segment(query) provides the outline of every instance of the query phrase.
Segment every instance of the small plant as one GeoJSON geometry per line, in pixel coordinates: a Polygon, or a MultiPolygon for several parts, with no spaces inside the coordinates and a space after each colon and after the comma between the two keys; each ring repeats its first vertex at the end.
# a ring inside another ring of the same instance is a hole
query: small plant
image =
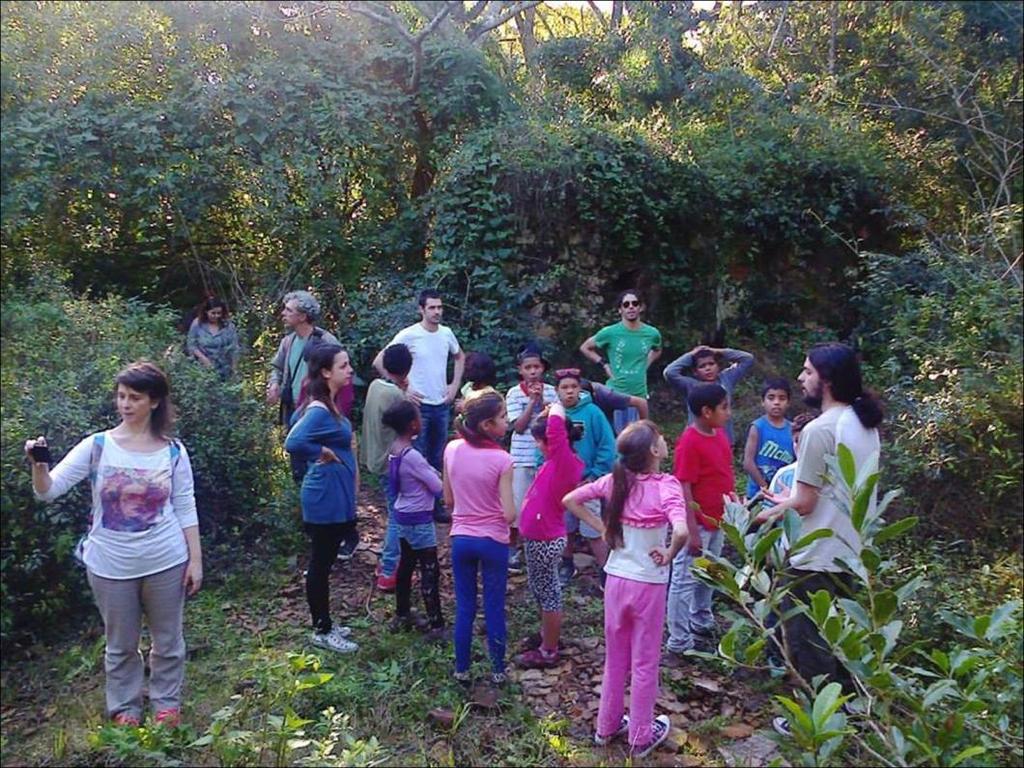
{"type": "MultiPolygon", "coordinates": [[[[98,752],[111,752],[121,762],[127,765],[179,766],[186,763],[174,755],[182,752],[194,736],[190,728],[184,727],[171,728],[156,724],[136,727],[127,727],[105,722],[99,729],[87,735],[87,742],[90,748],[98,752]]],[[[55,739],[55,758],[58,744],[55,739]]],[[[66,736],[63,746],[66,750],[66,736]]]]}
{"type": "Polygon", "coordinates": [[[357,739],[350,734],[349,715],[337,712],[333,706],[322,711],[320,719],[310,728],[310,739],[293,739],[289,744],[289,748],[296,751],[309,748],[309,752],[297,761],[299,765],[322,766],[375,766],[385,761],[388,756],[375,735],[367,740],[357,739]]]}
{"type": "Polygon", "coordinates": [[[334,673],[322,672],[320,658],[314,654],[289,653],[283,658],[274,656],[271,650],[256,652],[247,659],[249,667],[230,703],[214,714],[213,721],[203,736],[192,742],[191,747],[211,750],[221,765],[263,765],[269,760],[275,765],[299,764],[372,766],[381,760],[384,753],[376,739],[361,741],[349,735],[349,716],[337,713],[332,706],[322,712],[319,719],[306,718],[297,713],[300,697],[306,693],[320,688],[333,679],[334,673]]]}
{"type": "Polygon", "coordinates": [[[857,468],[849,451],[841,444],[828,468],[841,505],[864,544],[860,556],[845,557],[839,564],[857,586],[854,598],[836,597],[821,589],[802,602],[791,594],[786,570],[791,556],[832,531],[822,529],[801,537],[801,518],[790,510],[779,527],[762,527],[749,532],[753,514],[739,504],[728,504],[722,529],[737,552],[738,565],[717,557],[699,558],[696,567],[701,578],[732,600],[737,614],[717,653],[732,666],[763,667],[769,648],[800,685],[796,697],[778,696],[806,765],[831,765],[844,756],[853,762],[868,760],[883,765],[957,765],[979,757],[1019,761],[1022,755],[1021,692],[1021,600],[1011,600],[986,615],[966,617],[946,613],[940,618],[956,631],[957,642],[943,650],[925,638],[907,643],[900,612],[923,585],[921,576],[900,574],[880,546],[906,534],[917,521],[911,517],[888,523],[883,516],[898,492],[890,491],[875,508],[871,502],[879,479],[876,465],[857,468]],[[844,696],[838,683],[801,678],[786,641],[785,623],[773,630],[769,616],[786,618],[798,613],[807,615],[851,677],[855,692],[844,696]],[[794,605],[786,614],[783,603],[794,605]]]}
{"type": "Polygon", "coordinates": [[[563,760],[572,761],[580,752],[565,735],[569,724],[565,718],[559,718],[551,713],[540,720],[538,726],[545,737],[550,748],[563,760]]]}

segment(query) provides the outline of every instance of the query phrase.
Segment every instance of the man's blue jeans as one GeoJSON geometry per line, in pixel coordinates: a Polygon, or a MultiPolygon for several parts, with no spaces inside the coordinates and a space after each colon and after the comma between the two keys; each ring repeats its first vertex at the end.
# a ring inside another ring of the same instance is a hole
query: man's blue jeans
{"type": "Polygon", "coordinates": [[[613,413],[613,425],[616,436],[629,424],[638,420],[639,416],[638,410],[634,407],[626,407],[628,408],[615,410],[613,413]]]}
{"type": "Polygon", "coordinates": [[[400,557],[400,546],[398,532],[394,514],[394,508],[395,498],[392,494],[387,474],[383,474],[378,477],[386,499],[387,519],[387,526],[380,559],[380,571],[382,576],[391,577],[396,573],[400,557]]]}
{"type": "Polygon", "coordinates": [[[429,404],[420,404],[421,430],[415,442],[415,447],[434,468],[442,471],[443,453],[448,437],[450,413],[450,407],[447,403],[433,405],[429,404]]]}

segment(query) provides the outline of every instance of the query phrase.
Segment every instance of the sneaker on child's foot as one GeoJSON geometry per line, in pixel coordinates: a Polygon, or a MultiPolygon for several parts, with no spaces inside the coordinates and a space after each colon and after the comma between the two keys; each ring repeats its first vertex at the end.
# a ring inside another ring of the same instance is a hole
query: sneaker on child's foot
{"type": "Polygon", "coordinates": [[[598,746],[606,746],[614,740],[622,737],[628,734],[630,720],[628,715],[623,715],[618,728],[611,734],[604,736],[597,733],[594,734],[594,743],[598,746]]]}
{"type": "Polygon", "coordinates": [[[504,686],[507,681],[507,675],[503,672],[492,672],[490,679],[491,685],[495,687],[500,687],[504,686]]]}
{"type": "Polygon", "coordinates": [[[472,679],[470,672],[468,670],[464,672],[454,672],[453,675],[454,680],[462,687],[467,690],[471,687],[472,679]]]}
{"type": "Polygon", "coordinates": [[[358,651],[359,647],[356,643],[345,638],[350,632],[349,628],[340,626],[336,626],[327,632],[312,632],[311,641],[313,645],[340,653],[348,653],[358,651]]]}
{"type": "Polygon", "coordinates": [[[637,758],[644,758],[652,752],[666,740],[669,734],[670,728],[670,722],[668,716],[664,715],[659,715],[655,719],[652,725],[652,735],[650,740],[644,745],[636,745],[633,749],[633,756],[637,758]]]}
{"type": "Polygon", "coordinates": [[[115,725],[127,727],[140,727],[141,721],[139,717],[127,712],[118,712],[112,717],[112,721],[115,725]]]}
{"type": "Polygon", "coordinates": [[[379,574],[376,581],[377,589],[382,592],[387,593],[392,593],[396,590],[397,584],[397,572],[389,576],[379,574]]]}
{"type": "Polygon", "coordinates": [[[772,727],[778,734],[786,738],[792,738],[792,731],[786,717],[778,716],[772,719],[772,727]]]}
{"type": "Polygon", "coordinates": [[[508,561],[508,572],[514,574],[518,574],[523,571],[523,567],[520,553],[518,549],[510,549],[508,561]]]}
{"type": "Polygon", "coordinates": [[[174,728],[180,725],[181,719],[180,710],[176,708],[168,708],[156,712],[154,716],[154,724],[174,728]]]}
{"type": "Polygon", "coordinates": [[[339,548],[337,556],[337,560],[343,562],[351,560],[359,544],[359,539],[356,537],[342,542],[339,548]]]}
{"type": "Polygon", "coordinates": [[[578,571],[572,560],[563,559],[560,564],[558,570],[558,577],[562,587],[566,588],[573,578],[577,575],[578,571]]]}
{"type": "Polygon", "coordinates": [[[516,657],[516,665],[525,669],[547,669],[558,665],[561,660],[558,650],[549,652],[541,648],[537,648],[528,651],[516,657]]]}

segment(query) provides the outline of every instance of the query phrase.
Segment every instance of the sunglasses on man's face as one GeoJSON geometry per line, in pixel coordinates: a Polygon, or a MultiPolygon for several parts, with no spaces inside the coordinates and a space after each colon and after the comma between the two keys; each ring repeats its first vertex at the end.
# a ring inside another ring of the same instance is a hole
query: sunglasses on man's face
{"type": "Polygon", "coordinates": [[[641,302],[638,300],[625,300],[620,303],[623,308],[636,307],[641,306],[641,302]]]}

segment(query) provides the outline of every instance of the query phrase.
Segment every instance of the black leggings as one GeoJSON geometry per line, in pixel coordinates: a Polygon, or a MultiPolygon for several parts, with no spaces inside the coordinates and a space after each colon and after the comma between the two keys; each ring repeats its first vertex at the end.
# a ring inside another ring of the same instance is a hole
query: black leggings
{"type": "Polygon", "coordinates": [[[411,584],[413,571],[418,563],[420,574],[420,585],[426,613],[433,628],[444,627],[444,620],[441,612],[439,590],[439,566],[436,547],[413,549],[407,539],[400,539],[401,557],[397,572],[396,595],[396,608],[398,617],[407,617],[411,615],[411,584]]]}
{"type": "Polygon", "coordinates": [[[306,593],[315,632],[329,632],[332,627],[329,603],[329,574],[336,559],[341,542],[350,538],[356,531],[355,520],[344,523],[321,524],[305,523],[304,527],[311,541],[311,554],[306,577],[306,593]]]}

